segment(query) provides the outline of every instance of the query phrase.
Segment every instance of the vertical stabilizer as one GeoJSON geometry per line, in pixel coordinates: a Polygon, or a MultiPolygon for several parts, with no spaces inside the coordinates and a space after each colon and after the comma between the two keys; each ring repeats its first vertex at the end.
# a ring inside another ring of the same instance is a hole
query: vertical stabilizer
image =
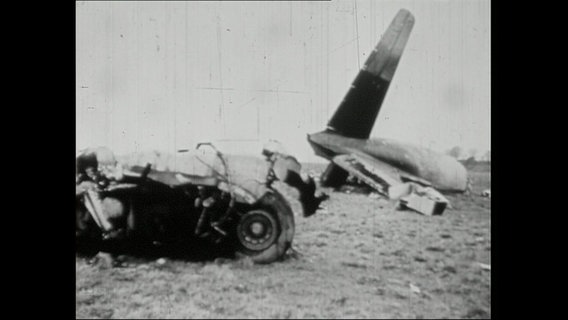
{"type": "Polygon", "coordinates": [[[402,8],[397,14],[378,44],[369,56],[366,62],[353,82],[349,91],[328,123],[328,129],[347,137],[362,139],[368,139],[381,106],[411,31],[414,24],[414,16],[408,11],[402,8]]]}

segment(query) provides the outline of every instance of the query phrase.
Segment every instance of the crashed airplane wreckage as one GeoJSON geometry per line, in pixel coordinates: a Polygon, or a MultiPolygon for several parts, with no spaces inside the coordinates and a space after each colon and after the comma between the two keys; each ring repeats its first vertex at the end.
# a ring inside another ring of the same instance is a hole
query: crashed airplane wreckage
{"type": "Polygon", "coordinates": [[[356,77],[345,97],[328,123],[327,128],[323,131],[308,135],[308,140],[317,155],[331,161],[321,178],[322,186],[338,187],[344,183],[350,174],[390,199],[399,199],[401,207],[407,207],[427,215],[442,214],[449,201],[438,191],[459,192],[465,191],[467,186],[467,173],[465,168],[455,159],[424,148],[381,138],[370,138],[370,134],[414,24],[414,17],[409,11],[401,9],[398,13],[356,77]]]}
{"type": "Polygon", "coordinates": [[[314,214],[326,195],[315,197],[315,181],[310,177],[303,177],[300,173],[301,166],[295,158],[268,147],[263,148],[265,159],[252,157],[231,156],[223,154],[211,144],[198,144],[196,151],[170,157],[170,165],[142,157],[132,156],[120,164],[108,148],[86,149],[76,156],[77,175],[76,186],[76,234],[79,251],[82,244],[96,247],[95,252],[109,240],[130,241],[138,247],[157,243],[168,245],[182,246],[190,241],[198,241],[241,256],[249,256],[255,263],[269,263],[281,258],[292,245],[295,230],[294,215],[289,202],[273,185],[276,181],[280,181],[298,190],[304,217],[314,214]],[[214,152],[207,152],[201,147],[206,145],[214,152]]]}

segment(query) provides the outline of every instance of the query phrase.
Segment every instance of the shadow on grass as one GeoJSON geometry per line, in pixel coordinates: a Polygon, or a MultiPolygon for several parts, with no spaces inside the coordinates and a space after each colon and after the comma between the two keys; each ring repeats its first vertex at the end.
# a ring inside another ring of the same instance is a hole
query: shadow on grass
{"type": "Polygon", "coordinates": [[[218,258],[235,259],[235,250],[233,245],[229,242],[214,244],[208,241],[200,239],[194,239],[182,241],[175,243],[161,243],[149,241],[130,239],[125,240],[109,240],[105,241],[89,240],[77,240],[76,245],[76,256],[84,258],[91,258],[95,256],[100,252],[111,254],[112,257],[125,256],[139,260],[155,260],[159,258],[166,258],[191,262],[203,262],[212,261],[218,258]]]}

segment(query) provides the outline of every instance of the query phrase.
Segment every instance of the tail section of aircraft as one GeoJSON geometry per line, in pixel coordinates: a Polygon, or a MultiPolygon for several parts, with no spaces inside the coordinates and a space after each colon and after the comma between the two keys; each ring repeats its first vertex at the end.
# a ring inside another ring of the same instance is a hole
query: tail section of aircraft
{"type": "Polygon", "coordinates": [[[385,33],[375,48],[371,53],[361,70],[353,82],[349,91],[328,123],[328,129],[341,135],[352,138],[363,139],[368,139],[401,56],[414,24],[414,16],[408,11],[402,8],[397,14],[385,33]]]}

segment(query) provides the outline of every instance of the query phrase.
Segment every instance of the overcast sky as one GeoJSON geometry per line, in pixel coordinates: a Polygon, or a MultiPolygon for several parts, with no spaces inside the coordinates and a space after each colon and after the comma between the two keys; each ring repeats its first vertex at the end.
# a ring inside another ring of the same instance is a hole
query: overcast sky
{"type": "Polygon", "coordinates": [[[457,1],[374,1],[337,1],[287,2],[282,1],[250,2],[76,2],[76,97],[77,148],[105,145],[120,153],[155,149],[171,152],[183,148],[192,148],[199,141],[212,141],[228,152],[258,153],[263,143],[271,138],[281,141],[288,151],[303,161],[318,161],[306,140],[306,134],[323,130],[367,57],[400,8],[406,8],[415,15],[416,22],[372,133],[373,137],[384,137],[425,146],[442,152],[458,144],[466,150],[474,148],[482,153],[490,148],[490,0],[457,1]]]}

